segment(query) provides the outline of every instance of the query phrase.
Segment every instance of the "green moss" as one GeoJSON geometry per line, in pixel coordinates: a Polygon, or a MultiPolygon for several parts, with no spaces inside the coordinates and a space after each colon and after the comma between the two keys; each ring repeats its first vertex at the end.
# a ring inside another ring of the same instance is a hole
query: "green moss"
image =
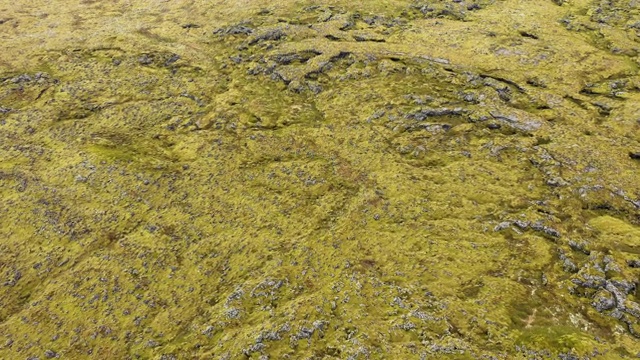
{"type": "Polygon", "coordinates": [[[524,331],[517,339],[518,343],[529,348],[536,348],[551,349],[552,351],[565,352],[575,351],[580,353],[588,351],[594,346],[594,342],[588,334],[574,329],[570,327],[554,326],[548,326],[546,327],[533,327],[524,331]]]}
{"type": "Polygon", "coordinates": [[[260,0],[235,4],[130,2],[125,9],[116,3],[7,4],[0,26],[7,34],[0,57],[0,185],[0,308],[0,358],[46,357],[52,351],[67,358],[261,358],[425,358],[429,359],[516,358],[527,351],[554,356],[565,353],[606,358],[638,353],[636,294],[624,286],[637,282],[638,227],[639,165],[628,153],[640,151],[637,116],[640,97],[634,24],[639,13],[626,4],[589,1],[425,1],[313,2],[260,0]],[[608,281],[627,297],[623,317],[596,301],[614,296],[610,289],[579,285],[589,279],[608,281]]]}

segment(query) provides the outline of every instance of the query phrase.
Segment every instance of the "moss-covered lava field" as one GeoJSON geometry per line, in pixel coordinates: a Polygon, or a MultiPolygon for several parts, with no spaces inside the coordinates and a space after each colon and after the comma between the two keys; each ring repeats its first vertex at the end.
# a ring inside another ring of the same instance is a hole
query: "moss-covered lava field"
{"type": "Polygon", "coordinates": [[[5,1],[0,3],[0,359],[577,359],[632,359],[640,352],[640,0],[278,0],[113,0],[5,1]]]}

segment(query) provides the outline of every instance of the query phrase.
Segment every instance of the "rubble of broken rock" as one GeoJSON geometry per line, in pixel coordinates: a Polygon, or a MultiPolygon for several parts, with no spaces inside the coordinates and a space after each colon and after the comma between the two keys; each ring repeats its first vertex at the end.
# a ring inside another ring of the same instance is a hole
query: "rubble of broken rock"
{"type": "Polygon", "coordinates": [[[0,358],[237,359],[445,359],[625,359],[640,355],[640,154],[640,12],[637,1],[482,0],[309,1],[179,2],[7,2],[0,23],[0,255],[0,358]]]}

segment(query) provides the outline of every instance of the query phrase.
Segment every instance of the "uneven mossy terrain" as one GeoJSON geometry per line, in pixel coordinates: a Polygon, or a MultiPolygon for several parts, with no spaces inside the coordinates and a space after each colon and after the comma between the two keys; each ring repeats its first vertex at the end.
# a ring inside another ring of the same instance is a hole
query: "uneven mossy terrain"
{"type": "Polygon", "coordinates": [[[247,359],[442,359],[635,358],[640,351],[640,61],[640,0],[530,0],[222,1],[31,1],[0,4],[0,359],[247,359]]]}

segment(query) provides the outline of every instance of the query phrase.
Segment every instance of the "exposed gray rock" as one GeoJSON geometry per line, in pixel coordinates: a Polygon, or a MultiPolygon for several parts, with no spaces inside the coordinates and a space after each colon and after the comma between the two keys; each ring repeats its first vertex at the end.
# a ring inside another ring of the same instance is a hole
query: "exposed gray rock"
{"type": "Polygon", "coordinates": [[[538,130],[542,126],[542,122],[540,120],[529,117],[528,118],[520,117],[514,114],[503,114],[499,112],[495,111],[491,111],[490,113],[493,118],[502,122],[502,123],[519,130],[528,132],[538,130]]]}
{"type": "Polygon", "coordinates": [[[249,27],[244,24],[236,24],[238,25],[233,25],[228,27],[216,29],[213,33],[214,34],[222,36],[223,35],[248,35],[253,33],[254,31],[253,29],[249,27]]]}
{"type": "Polygon", "coordinates": [[[286,34],[283,30],[279,29],[272,29],[254,37],[254,38],[249,41],[249,45],[254,45],[261,42],[268,41],[275,41],[279,40],[285,36],[286,36],[286,34]]]}
{"type": "Polygon", "coordinates": [[[265,349],[266,347],[266,345],[262,343],[256,343],[243,350],[243,354],[248,357],[251,356],[252,353],[259,352],[265,349]]]}
{"type": "Polygon", "coordinates": [[[238,319],[240,316],[240,310],[239,310],[235,308],[230,308],[232,309],[228,309],[225,313],[225,316],[230,319],[238,319]]]}
{"type": "Polygon", "coordinates": [[[538,222],[533,224],[532,223],[531,227],[533,230],[538,231],[555,238],[559,238],[561,235],[559,231],[550,227],[542,225],[542,224],[538,222]]]}
{"type": "Polygon", "coordinates": [[[510,227],[512,223],[510,221],[500,222],[497,226],[494,227],[494,231],[497,232],[501,231],[510,227]]]}
{"type": "Polygon", "coordinates": [[[594,289],[604,289],[607,282],[605,278],[601,276],[597,276],[588,274],[582,274],[582,279],[575,278],[571,280],[574,284],[584,287],[594,289]]]}
{"type": "Polygon", "coordinates": [[[627,263],[628,266],[632,268],[640,268],[640,260],[628,260],[627,263]]]}
{"type": "Polygon", "coordinates": [[[446,108],[438,108],[434,109],[423,109],[419,111],[412,113],[406,115],[406,117],[410,119],[414,119],[418,121],[423,121],[431,117],[455,116],[463,115],[465,112],[463,108],[452,108],[454,109],[446,108]]]}
{"type": "Polygon", "coordinates": [[[604,291],[599,293],[594,297],[594,301],[592,302],[592,306],[599,312],[603,312],[615,308],[616,303],[612,295],[608,291],[604,291]]]}
{"type": "Polygon", "coordinates": [[[588,247],[587,243],[583,242],[578,243],[578,242],[571,240],[567,243],[572,250],[584,253],[586,255],[590,255],[590,250],[588,250],[587,245],[588,247]]]}

